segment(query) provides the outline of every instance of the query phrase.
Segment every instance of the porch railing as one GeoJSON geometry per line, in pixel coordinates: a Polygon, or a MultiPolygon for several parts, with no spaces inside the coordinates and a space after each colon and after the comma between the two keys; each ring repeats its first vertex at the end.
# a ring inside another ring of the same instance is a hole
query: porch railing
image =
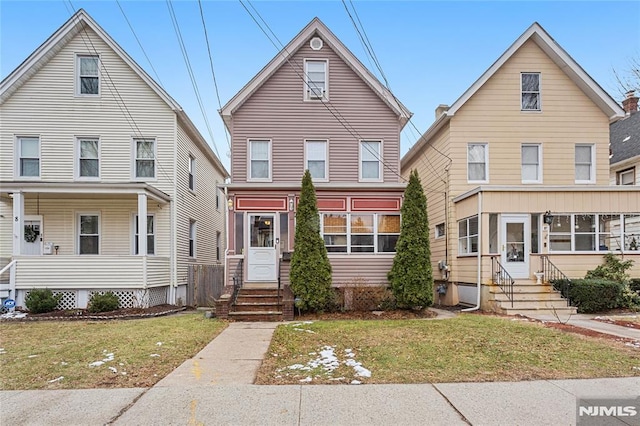
{"type": "Polygon", "coordinates": [[[243,285],[243,260],[245,259],[240,259],[233,277],[234,288],[232,298],[234,306],[237,301],[238,294],[243,285]]]}
{"type": "Polygon", "coordinates": [[[513,288],[515,281],[502,265],[499,261],[497,256],[491,256],[492,264],[492,282],[497,285],[507,297],[511,303],[511,307],[515,306],[514,305],[513,300],[513,288]]]}
{"type": "Polygon", "coordinates": [[[570,295],[571,279],[567,276],[555,265],[551,262],[547,255],[543,255],[540,257],[541,261],[541,270],[543,274],[545,282],[553,284],[554,288],[560,291],[562,296],[566,298],[568,307],[571,305],[570,295]]]}

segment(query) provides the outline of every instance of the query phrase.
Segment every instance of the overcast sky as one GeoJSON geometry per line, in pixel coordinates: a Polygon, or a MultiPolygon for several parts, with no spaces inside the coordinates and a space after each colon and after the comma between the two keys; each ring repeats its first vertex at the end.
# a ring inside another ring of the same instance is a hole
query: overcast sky
{"type": "MultiPolygon", "coordinates": [[[[201,4],[222,106],[277,54],[282,45],[287,43],[316,16],[381,80],[380,73],[373,65],[345,8],[345,3],[355,20],[359,19],[387,78],[392,91],[414,114],[412,121],[420,133],[424,132],[434,120],[434,110],[440,104],[451,104],[534,22],[541,24],[550,34],[594,79],[618,101],[622,99],[612,69],[625,70],[631,58],[640,56],[640,1],[564,1],[498,1],[494,2],[432,1],[264,1],[242,2],[252,12],[253,18],[239,1],[202,0],[201,4]],[[254,21],[253,17],[275,33],[279,40],[272,43],[254,21]]],[[[198,0],[173,0],[172,4],[213,133],[212,141],[193,89],[166,1],[53,1],[1,1],[0,5],[0,77],[4,78],[69,18],[76,9],[83,8],[182,106],[210,144],[215,143],[223,164],[229,166],[228,149],[213,80],[198,0]]],[[[402,133],[402,155],[414,144],[419,134],[409,124],[402,133]]]]}

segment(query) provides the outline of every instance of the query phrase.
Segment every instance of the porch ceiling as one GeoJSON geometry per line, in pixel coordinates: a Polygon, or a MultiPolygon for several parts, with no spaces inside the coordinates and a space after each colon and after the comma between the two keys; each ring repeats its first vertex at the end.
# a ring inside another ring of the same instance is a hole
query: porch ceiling
{"type": "Polygon", "coordinates": [[[23,193],[26,199],[33,198],[37,196],[41,199],[47,199],[60,198],[61,195],[72,196],[75,198],[94,199],[107,199],[116,196],[125,196],[136,197],[140,193],[145,193],[150,199],[163,204],[171,202],[171,196],[145,183],[108,183],[74,182],[65,183],[53,182],[0,182],[1,187],[0,194],[5,197],[15,192],[19,192],[23,193]]]}

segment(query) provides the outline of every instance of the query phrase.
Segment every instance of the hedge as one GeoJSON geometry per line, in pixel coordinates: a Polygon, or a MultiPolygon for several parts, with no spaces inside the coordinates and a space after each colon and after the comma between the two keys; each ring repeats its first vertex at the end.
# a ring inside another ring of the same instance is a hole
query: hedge
{"type": "Polygon", "coordinates": [[[553,285],[556,290],[560,291],[563,297],[568,297],[572,305],[577,307],[579,313],[594,313],[619,308],[626,308],[625,290],[626,286],[622,283],[600,279],[575,279],[570,281],[566,280],[557,280],[553,281],[553,285]]]}

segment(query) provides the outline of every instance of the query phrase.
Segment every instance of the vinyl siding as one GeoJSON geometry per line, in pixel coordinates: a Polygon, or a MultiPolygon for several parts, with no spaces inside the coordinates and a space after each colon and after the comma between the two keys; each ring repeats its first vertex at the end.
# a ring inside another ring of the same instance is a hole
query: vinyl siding
{"type": "Polygon", "coordinates": [[[332,267],[332,282],[333,286],[341,286],[346,285],[357,278],[361,278],[365,280],[367,284],[388,285],[387,274],[392,267],[394,254],[385,254],[383,255],[329,255],[329,259],[332,267]],[[354,262],[357,262],[357,268],[354,268],[354,262]]]}
{"type": "Polygon", "coordinates": [[[460,108],[451,120],[451,138],[453,163],[451,176],[452,196],[462,193],[478,185],[467,183],[467,143],[472,142],[487,142],[489,147],[489,185],[521,185],[521,143],[538,143],[542,145],[543,185],[575,185],[574,157],[576,143],[590,143],[596,145],[596,185],[608,185],[609,176],[608,159],[609,127],[608,118],[533,41],[528,41],[460,108]],[[541,112],[521,112],[520,107],[520,72],[541,72],[541,112]]]}
{"type": "Polygon", "coordinates": [[[209,264],[217,263],[216,256],[216,232],[221,232],[221,252],[220,263],[224,262],[225,242],[225,201],[224,192],[220,192],[219,208],[216,210],[216,184],[224,183],[224,176],[208,159],[202,151],[195,143],[183,127],[179,125],[177,133],[177,168],[176,185],[178,196],[176,201],[177,205],[176,240],[177,248],[177,283],[185,284],[188,277],[188,263],[209,264]],[[189,225],[191,219],[196,221],[196,259],[189,258],[189,225]],[[194,157],[196,165],[195,186],[195,191],[189,190],[189,167],[190,155],[194,157]]]}
{"type": "Polygon", "coordinates": [[[291,60],[274,73],[233,115],[232,142],[232,182],[247,181],[247,139],[272,139],[272,182],[299,182],[304,172],[304,139],[329,140],[329,178],[331,182],[358,182],[359,139],[383,140],[383,160],[387,166],[383,167],[384,182],[398,182],[400,121],[393,111],[326,44],[320,51],[312,51],[305,42],[303,47],[294,54],[291,60]],[[302,79],[305,58],[328,59],[329,101],[325,104],[315,101],[304,101],[304,83],[302,79]],[[350,129],[348,131],[336,117],[350,129]]]}
{"type": "Polygon", "coordinates": [[[19,176],[14,176],[14,152],[16,136],[29,135],[40,136],[41,154],[41,181],[74,182],[76,136],[94,136],[100,138],[100,176],[102,182],[130,182],[132,178],[132,137],[141,136],[155,138],[157,145],[156,179],[148,182],[167,193],[173,195],[173,150],[175,115],[164,101],[95,34],[88,28],[73,38],[1,106],[2,126],[0,133],[0,180],[20,180],[19,176]],[[92,54],[95,50],[99,53],[102,62],[99,97],[75,97],[75,72],[76,54],[92,54]]]}

